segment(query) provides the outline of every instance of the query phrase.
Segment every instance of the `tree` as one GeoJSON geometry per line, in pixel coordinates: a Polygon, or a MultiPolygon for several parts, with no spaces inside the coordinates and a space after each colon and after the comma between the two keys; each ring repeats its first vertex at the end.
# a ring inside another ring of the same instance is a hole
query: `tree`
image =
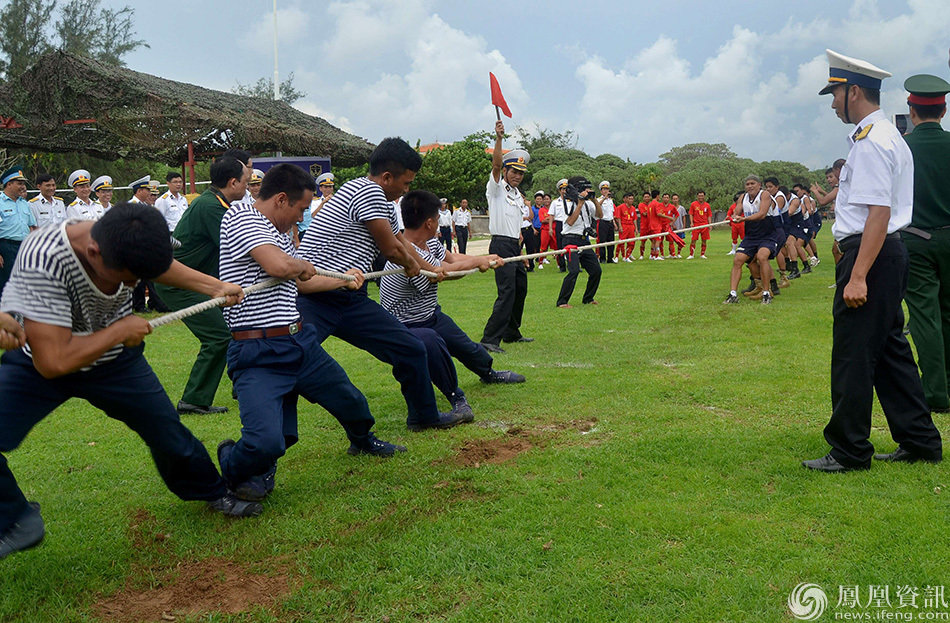
{"type": "Polygon", "coordinates": [[[665,165],[670,173],[681,170],[692,160],[703,157],[712,157],[724,159],[736,159],[737,155],[725,144],[694,143],[674,148],[660,156],[660,162],[665,165]]]}
{"type": "Polygon", "coordinates": [[[576,147],[577,141],[577,137],[571,129],[561,133],[546,129],[537,124],[535,126],[536,136],[530,131],[522,127],[516,129],[519,144],[530,153],[534,150],[547,147],[558,149],[572,149],[576,147]]]}
{"type": "Polygon", "coordinates": [[[50,50],[47,33],[49,22],[56,4],[56,0],[11,0],[3,11],[3,19],[0,23],[0,70],[7,81],[19,75],[28,67],[33,58],[50,50]]]}
{"type": "MultiPolygon", "coordinates": [[[[272,78],[260,78],[256,83],[250,84],[243,84],[238,82],[232,92],[240,95],[270,99],[274,99],[274,83],[272,78]]],[[[280,100],[285,102],[290,105],[302,98],[307,96],[306,92],[297,89],[294,83],[294,73],[290,72],[285,80],[280,83],[280,100]]]]}
{"type": "Polygon", "coordinates": [[[413,188],[426,189],[442,197],[448,198],[451,203],[456,204],[462,199],[468,199],[471,204],[484,204],[485,188],[491,169],[491,156],[485,152],[485,145],[479,134],[468,136],[462,140],[429,152],[423,158],[423,164],[413,183],[413,188]]]}

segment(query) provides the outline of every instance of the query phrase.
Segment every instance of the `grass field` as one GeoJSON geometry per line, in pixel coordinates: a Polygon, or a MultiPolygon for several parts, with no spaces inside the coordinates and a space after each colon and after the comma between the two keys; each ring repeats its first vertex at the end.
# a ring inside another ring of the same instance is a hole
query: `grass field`
{"type": "MultiPolygon", "coordinates": [[[[404,402],[387,366],[333,338],[325,345],[371,402],[380,438],[408,445],[409,453],[390,460],[350,457],[337,422],[317,407],[301,403],[300,441],[281,461],[275,490],[260,518],[235,522],[213,514],[198,503],[180,502],[164,488],[143,445],[132,433],[82,402],[71,401],[38,426],[8,460],[28,497],[42,503],[48,538],[39,548],[0,561],[0,621],[177,621],[791,621],[785,600],[799,582],[818,583],[829,595],[828,621],[844,586],[889,585],[893,604],[897,585],[920,586],[922,613],[924,587],[949,584],[947,465],[875,465],[869,472],[829,475],[808,472],[798,462],[827,452],[821,433],[830,412],[829,374],[833,269],[825,230],[822,265],[784,291],[774,304],[723,305],[731,260],[726,233],[714,232],[708,259],[606,265],[596,306],[580,306],[585,275],[581,274],[571,310],[554,308],[561,275],[551,268],[531,274],[523,330],[535,343],[511,345],[495,367],[523,372],[529,379],[523,386],[486,386],[461,367],[459,379],[476,413],[476,423],[444,432],[407,433],[404,402]]],[[[146,354],[174,400],[178,400],[198,344],[181,324],[159,329],[147,342],[146,354]]],[[[477,340],[495,297],[490,276],[475,276],[440,286],[443,309],[477,340]]],[[[233,410],[225,416],[183,418],[212,453],[219,439],[239,436],[239,421],[226,378],[217,399],[233,410]]],[[[878,406],[871,439],[882,452],[894,449],[878,406]]]]}

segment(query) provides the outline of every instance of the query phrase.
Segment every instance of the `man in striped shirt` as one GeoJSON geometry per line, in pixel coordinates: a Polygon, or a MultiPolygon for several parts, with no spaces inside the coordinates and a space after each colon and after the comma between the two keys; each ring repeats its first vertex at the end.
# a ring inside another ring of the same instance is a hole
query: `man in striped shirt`
{"type": "MultiPolygon", "coordinates": [[[[352,384],[341,367],[322,349],[316,329],[311,325],[302,326],[296,304],[297,286],[309,292],[338,288],[347,283],[336,279],[315,278],[314,265],[298,257],[291,231],[311,204],[316,185],[312,177],[295,165],[282,164],[272,167],[263,178],[260,195],[254,206],[239,203],[228,210],[221,223],[220,275],[247,287],[274,277],[287,281],[247,296],[243,302],[223,311],[233,338],[228,348],[228,369],[241,406],[242,436],[238,442],[223,440],[217,451],[222,472],[239,498],[255,501],[264,499],[273,489],[277,461],[297,439],[297,395],[322,406],[342,424],[351,443],[348,453],[390,456],[406,448],[378,440],[370,430],[374,423],[364,396],[352,384]]],[[[363,284],[360,272],[352,271],[358,277],[354,287],[363,284]]]]}
{"type": "MultiPolygon", "coordinates": [[[[38,230],[24,241],[10,281],[0,300],[0,310],[22,317],[28,341],[24,349],[5,352],[0,367],[0,452],[16,449],[30,429],[70,397],[83,398],[135,431],[149,447],[159,473],[170,490],[184,500],[207,500],[213,509],[231,516],[252,516],[261,513],[261,506],[237,500],[228,490],[202,444],[184,427],[160,382],[143,356],[143,339],[152,329],[147,321],[132,314],[131,291],[138,279],[145,278],[194,289],[212,297],[225,296],[232,305],[243,296],[239,287],[205,275],[174,261],[163,217],[150,207],[125,203],[114,207],[97,221],[72,221],[38,230]]],[[[38,505],[27,501],[2,455],[0,455],[0,557],[35,545],[43,538],[44,528],[38,505]]]]}
{"type": "MultiPolygon", "coordinates": [[[[432,380],[452,406],[453,413],[462,413],[470,420],[474,418],[464,393],[458,385],[458,377],[452,357],[457,359],[485,383],[524,383],[524,376],[508,371],[497,371],[492,368],[493,359],[481,344],[473,342],[438,305],[438,284],[421,274],[410,278],[403,274],[382,276],[380,287],[380,304],[407,327],[426,345],[429,370],[432,380]]],[[[446,252],[437,238],[439,216],[439,201],[433,193],[416,189],[404,196],[401,203],[406,238],[420,256],[429,263],[453,271],[461,271],[477,268],[483,272],[501,265],[498,255],[480,256],[476,257],[446,252]]],[[[396,264],[389,262],[385,269],[397,268],[396,264]]]]}
{"type": "MultiPolygon", "coordinates": [[[[382,141],[370,156],[369,176],[352,180],[343,185],[314,217],[307,235],[300,248],[301,256],[319,269],[343,272],[353,268],[366,273],[380,252],[392,262],[405,268],[410,278],[418,275],[421,267],[439,273],[445,273],[441,268],[429,265],[416,254],[400,232],[393,202],[404,194],[422,163],[420,155],[402,139],[388,138],[382,141]]],[[[393,374],[400,384],[408,408],[407,427],[413,431],[435,428],[450,428],[464,422],[463,418],[452,413],[439,413],[427,366],[425,345],[403,325],[367,296],[365,284],[358,290],[338,290],[327,292],[301,293],[296,302],[305,323],[315,325],[321,344],[330,334],[367,351],[380,360],[392,365],[393,374]]]]}

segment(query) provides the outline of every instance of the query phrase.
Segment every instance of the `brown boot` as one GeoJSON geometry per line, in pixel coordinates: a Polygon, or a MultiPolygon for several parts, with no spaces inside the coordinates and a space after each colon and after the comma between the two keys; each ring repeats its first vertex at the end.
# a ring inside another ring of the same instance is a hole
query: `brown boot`
{"type": "Polygon", "coordinates": [[[746,296],[753,300],[758,300],[762,298],[762,294],[763,290],[762,285],[762,279],[755,279],[755,288],[751,291],[749,293],[745,293],[745,297],[746,296]]]}
{"type": "Polygon", "coordinates": [[[780,271],[780,279],[778,280],[778,284],[779,288],[786,288],[790,286],[790,282],[787,276],[787,271],[782,270],[784,271],[780,271]]]}

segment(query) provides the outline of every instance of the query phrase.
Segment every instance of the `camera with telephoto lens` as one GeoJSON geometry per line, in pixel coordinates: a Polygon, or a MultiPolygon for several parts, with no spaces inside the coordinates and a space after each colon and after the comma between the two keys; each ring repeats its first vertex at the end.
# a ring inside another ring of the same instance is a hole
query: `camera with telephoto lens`
{"type": "MultiPolygon", "coordinates": [[[[582,176],[575,176],[568,179],[568,184],[565,191],[565,198],[574,202],[580,208],[584,208],[584,202],[592,196],[592,184],[588,179],[582,176]],[[584,191],[588,191],[583,200],[580,196],[584,191]]],[[[596,229],[592,226],[586,226],[582,234],[587,237],[597,237],[596,229]]]]}

